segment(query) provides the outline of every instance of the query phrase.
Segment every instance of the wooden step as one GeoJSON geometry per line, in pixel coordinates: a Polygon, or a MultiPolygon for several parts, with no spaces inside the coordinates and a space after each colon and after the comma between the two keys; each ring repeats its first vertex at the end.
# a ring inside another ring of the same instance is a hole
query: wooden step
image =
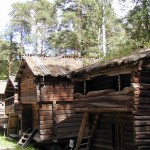
{"type": "Polygon", "coordinates": [[[21,147],[26,148],[29,144],[31,140],[32,140],[36,133],[37,133],[38,129],[35,129],[31,132],[29,128],[26,132],[26,133],[23,134],[23,135],[17,144],[21,145],[21,147]]]}

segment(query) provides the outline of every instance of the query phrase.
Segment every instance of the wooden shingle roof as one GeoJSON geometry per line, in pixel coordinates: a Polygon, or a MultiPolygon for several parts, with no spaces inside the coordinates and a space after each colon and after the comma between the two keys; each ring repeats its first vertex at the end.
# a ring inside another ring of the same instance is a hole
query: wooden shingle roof
{"type": "Polygon", "coordinates": [[[16,88],[17,90],[17,82],[15,82],[15,78],[17,77],[14,76],[9,76],[8,82],[10,80],[11,83],[15,90],[16,88]]]}
{"type": "Polygon", "coordinates": [[[150,48],[146,48],[148,49],[143,49],[128,56],[123,57],[118,59],[115,59],[111,61],[105,62],[100,62],[102,61],[96,62],[96,63],[86,67],[76,70],[71,73],[72,78],[80,78],[82,76],[95,75],[96,73],[101,74],[106,74],[104,73],[108,74],[110,70],[115,69],[117,72],[117,68],[121,67],[119,66],[132,65],[137,65],[137,61],[138,62],[143,59],[150,58],[150,48]]]}
{"type": "Polygon", "coordinates": [[[7,80],[0,80],[0,94],[5,94],[5,92],[7,84],[7,80]]]}
{"type": "MultiPolygon", "coordinates": [[[[71,71],[76,70],[83,67],[84,66],[88,65],[98,60],[96,59],[79,58],[67,57],[53,57],[35,56],[23,56],[23,60],[20,67],[19,71],[21,70],[22,66],[26,63],[31,70],[32,72],[35,76],[47,76],[49,75],[54,77],[63,76],[67,76],[71,71]]],[[[17,79],[19,77],[19,73],[18,71],[17,75],[17,79]]]]}

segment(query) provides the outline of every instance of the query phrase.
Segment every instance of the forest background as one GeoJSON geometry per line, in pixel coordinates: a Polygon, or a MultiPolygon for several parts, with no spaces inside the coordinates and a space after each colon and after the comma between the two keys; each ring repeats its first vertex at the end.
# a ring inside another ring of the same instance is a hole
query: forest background
{"type": "MultiPolygon", "coordinates": [[[[52,2],[45,0],[30,0],[25,2],[17,2],[12,4],[12,10],[9,14],[11,18],[6,30],[0,36],[0,79],[6,79],[10,75],[15,75],[18,69],[19,64],[23,54],[29,54],[53,56],[76,55],[83,57],[94,57],[105,61],[124,56],[137,50],[143,48],[150,47],[150,0],[132,0],[133,7],[127,14],[127,15],[121,18],[116,14],[112,6],[113,0],[56,0],[52,2]]],[[[127,0],[118,0],[122,6],[122,10],[127,1],[127,0]]]]}

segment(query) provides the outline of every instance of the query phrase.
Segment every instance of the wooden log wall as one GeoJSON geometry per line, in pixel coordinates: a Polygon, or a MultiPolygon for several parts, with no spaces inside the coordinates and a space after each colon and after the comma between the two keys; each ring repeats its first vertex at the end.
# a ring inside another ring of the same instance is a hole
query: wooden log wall
{"type": "MultiPolygon", "coordinates": [[[[120,92],[116,92],[112,89],[103,90],[95,91],[88,92],[87,95],[83,95],[78,93],[74,95],[74,103],[75,111],[81,112],[86,111],[86,107],[88,111],[91,108],[98,108],[100,112],[100,110],[106,108],[107,113],[109,111],[110,113],[113,109],[114,111],[118,108],[121,108],[123,111],[123,108],[129,109],[131,111],[133,104],[133,99],[132,101],[133,95],[133,88],[127,87],[125,89],[120,92]]],[[[94,113],[94,110],[93,111],[94,113]]]]}
{"type": "Polygon", "coordinates": [[[36,100],[37,96],[36,98],[37,93],[36,88],[36,84],[34,84],[35,77],[33,75],[31,71],[27,66],[24,70],[21,80],[21,86],[20,84],[21,92],[21,101],[27,101],[27,102],[36,100]]]}
{"type": "Polygon", "coordinates": [[[39,128],[40,132],[39,130],[41,141],[45,141],[52,140],[53,136],[54,138],[53,131],[53,114],[52,109],[53,105],[51,104],[41,104],[39,107],[39,128]]]}
{"type": "Polygon", "coordinates": [[[18,121],[18,116],[15,114],[11,113],[10,115],[9,113],[8,120],[8,125],[7,134],[17,134],[18,130],[18,123],[17,125],[18,121]]]}
{"type": "Polygon", "coordinates": [[[73,101],[73,85],[70,83],[61,82],[57,81],[57,82],[50,85],[44,85],[41,89],[42,97],[42,101],[73,101]]]}
{"type": "Polygon", "coordinates": [[[132,82],[135,89],[134,96],[134,105],[133,109],[134,121],[135,139],[135,144],[137,145],[137,149],[140,150],[149,150],[150,148],[150,60],[146,60],[144,61],[143,61],[139,71],[133,73],[132,76],[132,82]]]}
{"type": "MultiPolygon", "coordinates": [[[[47,141],[45,140],[59,139],[63,139],[63,140],[69,136],[71,136],[68,132],[67,127],[68,129],[68,123],[71,127],[72,126],[74,125],[74,121],[71,120],[72,117],[70,117],[74,114],[73,109],[73,85],[70,81],[60,80],[55,79],[47,82],[45,78],[45,84],[41,88],[41,97],[40,102],[42,106],[39,108],[40,126],[40,134],[41,140],[47,141]],[[44,121],[43,119],[44,117],[44,121]],[[45,119],[46,117],[46,121],[45,119]]],[[[76,132],[76,136],[77,134],[77,130],[75,125],[75,130],[74,128],[73,132],[76,132]]],[[[78,127],[79,129],[79,125],[78,123],[78,127]]],[[[74,133],[71,134],[74,135],[74,133]]]]}
{"type": "Polygon", "coordinates": [[[55,139],[64,141],[70,138],[77,138],[82,118],[82,114],[75,114],[73,110],[73,102],[69,101],[53,101],[55,102],[51,102],[51,104],[41,104],[39,108],[39,123],[40,135],[41,141],[51,141],[55,139]]]}
{"type": "Polygon", "coordinates": [[[73,106],[73,102],[57,102],[55,106],[56,112],[56,122],[55,126],[56,138],[60,140],[63,140],[71,138],[77,138],[77,137],[79,130],[82,118],[82,114],[75,114],[74,111],[73,106]]]}
{"type": "Polygon", "coordinates": [[[120,149],[129,150],[134,149],[134,136],[132,120],[132,114],[127,114],[119,113],[121,114],[116,114],[110,113],[112,114],[104,114],[100,120],[93,136],[92,144],[91,146],[92,150],[98,150],[102,149],[105,150],[120,149]]]}
{"type": "Polygon", "coordinates": [[[5,104],[3,100],[4,100],[4,96],[2,95],[0,95],[0,100],[1,98],[0,105],[0,116],[4,116],[5,114],[5,104]]]}

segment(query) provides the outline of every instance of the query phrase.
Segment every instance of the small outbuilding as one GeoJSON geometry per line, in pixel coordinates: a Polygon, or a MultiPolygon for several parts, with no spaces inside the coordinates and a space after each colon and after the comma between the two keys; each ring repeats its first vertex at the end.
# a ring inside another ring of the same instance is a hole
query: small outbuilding
{"type": "Polygon", "coordinates": [[[7,116],[5,116],[5,93],[7,84],[7,80],[0,80],[0,127],[2,128],[5,126],[3,125],[7,123],[7,116]]]}
{"type": "Polygon", "coordinates": [[[8,117],[7,128],[7,133],[8,135],[17,136],[19,133],[20,128],[21,112],[21,104],[18,100],[18,86],[16,81],[15,83],[15,76],[9,76],[7,82],[5,94],[5,113],[8,117]]]}
{"type": "Polygon", "coordinates": [[[5,94],[7,82],[7,80],[0,80],[0,116],[4,116],[5,112],[5,94]]]}
{"type": "Polygon", "coordinates": [[[150,149],[150,49],[142,49],[129,56],[114,60],[109,62],[101,63],[99,62],[89,67],[72,72],[72,81],[73,79],[75,90],[74,103],[75,113],[84,113],[83,119],[81,125],[75,150],[77,150],[81,148],[85,148],[95,150],[101,150],[99,149],[108,150],[116,149],[118,150],[122,149],[127,150],[131,150],[135,149],[142,150],[146,150],[150,149]]]}
{"type": "MultiPolygon", "coordinates": [[[[21,129],[22,133],[31,128],[32,130],[37,129],[39,130],[34,138],[35,142],[54,142],[63,141],[67,140],[71,138],[76,138],[78,134],[81,120],[82,119],[82,115],[74,113],[73,97],[74,89],[73,84],[71,80],[68,75],[72,71],[81,68],[84,64],[84,59],[76,57],[75,58],[65,57],[57,57],[35,56],[24,56],[20,66],[20,68],[17,74],[16,79],[18,83],[19,96],[19,100],[22,105],[21,129]]],[[[90,61],[93,62],[93,60],[90,61]]]]}

